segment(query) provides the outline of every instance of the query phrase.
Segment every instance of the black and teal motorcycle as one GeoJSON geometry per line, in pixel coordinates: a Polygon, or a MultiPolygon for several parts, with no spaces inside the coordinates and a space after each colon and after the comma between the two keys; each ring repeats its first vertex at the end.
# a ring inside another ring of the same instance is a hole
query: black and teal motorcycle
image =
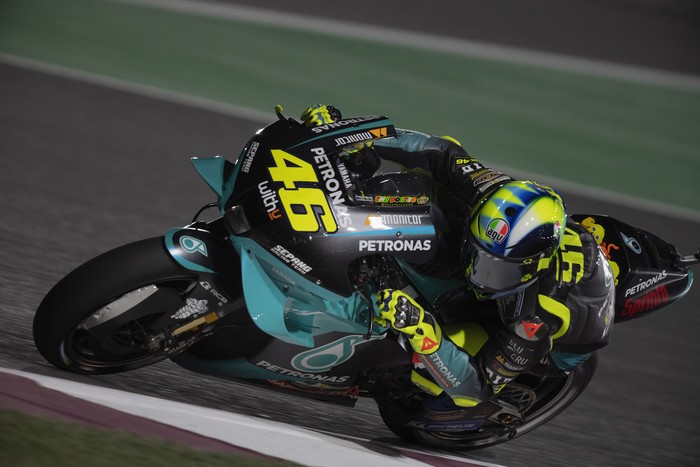
{"type": "MultiPolygon", "coordinates": [[[[492,399],[470,408],[450,406],[411,383],[412,355],[401,335],[375,324],[373,294],[383,288],[404,289],[433,310],[453,291],[464,286],[463,280],[439,279],[422,274],[417,266],[434,259],[436,247],[436,207],[432,205],[431,182],[421,173],[406,173],[386,162],[368,178],[357,176],[362,155],[346,156],[374,139],[394,135],[393,122],[382,116],[356,117],[309,129],[293,119],[284,118],[278,108],[279,119],[255,134],[233,164],[220,157],[192,159],[194,166],[219,199],[201,209],[189,225],[168,231],[164,236],[127,244],[94,258],[71,272],[50,290],[36,312],[33,328],[37,348],[50,363],[62,369],[85,374],[115,373],[143,367],[167,358],[187,369],[351,406],[361,397],[373,397],[387,426],[402,439],[440,448],[458,450],[494,445],[531,431],[561,413],[586,387],[596,371],[597,353],[570,372],[562,372],[550,363],[542,363],[517,378],[492,399]],[[212,221],[198,220],[208,208],[217,209],[212,221]]],[[[683,258],[676,249],[653,234],[605,216],[576,215],[572,218],[595,229],[618,281],[614,322],[641,317],[681,298],[692,285],[690,266],[700,262],[700,252],[683,258]]]]}

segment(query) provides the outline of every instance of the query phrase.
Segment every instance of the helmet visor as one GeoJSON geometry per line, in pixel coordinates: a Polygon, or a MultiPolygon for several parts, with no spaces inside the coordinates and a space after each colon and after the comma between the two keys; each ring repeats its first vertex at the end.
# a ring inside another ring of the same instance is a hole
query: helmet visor
{"type": "Polygon", "coordinates": [[[505,259],[497,257],[489,253],[473,241],[468,244],[466,255],[467,259],[465,276],[468,282],[480,292],[491,294],[506,292],[525,287],[535,280],[540,257],[515,259],[505,259]]]}

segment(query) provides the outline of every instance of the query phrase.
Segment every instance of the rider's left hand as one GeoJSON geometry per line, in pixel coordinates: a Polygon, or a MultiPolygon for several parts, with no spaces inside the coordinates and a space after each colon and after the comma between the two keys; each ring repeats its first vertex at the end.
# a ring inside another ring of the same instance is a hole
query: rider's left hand
{"type": "Polygon", "coordinates": [[[380,324],[391,327],[406,334],[415,334],[418,325],[423,319],[423,308],[409,295],[399,290],[389,289],[385,289],[377,294],[377,307],[379,310],[379,316],[377,320],[380,324]]]}
{"type": "Polygon", "coordinates": [[[331,105],[325,105],[319,104],[308,107],[302,114],[301,118],[307,128],[310,128],[326,124],[333,123],[342,118],[341,112],[338,109],[331,105]]]}
{"type": "Polygon", "coordinates": [[[441,343],[441,332],[439,327],[428,313],[409,295],[399,290],[391,289],[385,289],[376,294],[376,302],[379,316],[375,317],[375,322],[383,326],[391,328],[407,335],[409,341],[416,352],[426,354],[434,352],[441,343]]]}

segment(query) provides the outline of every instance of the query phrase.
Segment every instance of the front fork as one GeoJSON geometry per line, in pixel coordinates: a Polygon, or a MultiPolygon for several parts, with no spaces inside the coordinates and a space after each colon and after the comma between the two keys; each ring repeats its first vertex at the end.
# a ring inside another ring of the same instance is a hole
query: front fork
{"type": "Polygon", "coordinates": [[[163,327],[170,329],[167,336],[160,337],[171,344],[168,353],[175,353],[190,345],[201,337],[212,332],[221,318],[241,309],[238,298],[242,295],[241,283],[240,260],[231,244],[220,234],[215,233],[219,219],[210,224],[201,222],[185,227],[172,229],[165,234],[164,239],[165,245],[173,260],[186,270],[196,273],[197,279],[187,291],[183,306],[171,315],[163,317],[163,327]]]}

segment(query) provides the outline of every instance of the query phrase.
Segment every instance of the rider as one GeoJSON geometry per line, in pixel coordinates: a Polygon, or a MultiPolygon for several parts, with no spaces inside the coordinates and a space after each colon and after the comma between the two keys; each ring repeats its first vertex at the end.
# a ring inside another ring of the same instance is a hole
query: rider
{"type": "MultiPolygon", "coordinates": [[[[436,205],[444,226],[438,233],[439,245],[436,258],[430,264],[414,266],[422,273],[441,278],[465,277],[466,286],[449,294],[431,307],[435,316],[409,294],[402,290],[384,289],[377,294],[377,322],[402,334],[415,352],[412,382],[432,395],[449,395],[448,401],[462,407],[471,407],[499,392],[522,372],[550,363],[563,372],[570,371],[589,357],[591,352],[607,344],[614,314],[614,284],[610,265],[589,231],[566,216],[564,204],[560,196],[551,188],[529,181],[519,181],[487,167],[470,155],[453,138],[432,136],[409,130],[398,129],[395,135],[369,141],[355,148],[346,167],[365,177],[375,174],[382,160],[397,162],[406,171],[429,172],[437,187],[436,205]],[[464,324],[469,309],[469,323],[464,324]]],[[[307,128],[332,123],[342,118],[340,110],[328,105],[315,105],[305,110],[301,117],[307,128]]]]}

